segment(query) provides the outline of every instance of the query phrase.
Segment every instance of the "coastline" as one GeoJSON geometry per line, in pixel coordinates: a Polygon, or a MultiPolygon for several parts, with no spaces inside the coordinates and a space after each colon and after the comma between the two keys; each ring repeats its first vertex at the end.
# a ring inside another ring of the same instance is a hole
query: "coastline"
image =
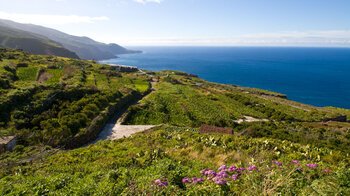
{"type": "Polygon", "coordinates": [[[277,47],[173,47],[138,47],[145,52],[135,55],[120,55],[118,59],[112,59],[100,61],[102,63],[110,63],[136,66],[142,69],[153,71],[170,70],[177,70],[195,74],[208,81],[226,84],[232,84],[242,86],[269,90],[287,95],[289,99],[304,103],[322,107],[331,106],[350,109],[350,103],[346,101],[345,97],[350,97],[350,91],[347,90],[347,84],[350,84],[350,78],[345,74],[350,72],[350,67],[346,65],[350,62],[350,48],[299,48],[277,47]]]}

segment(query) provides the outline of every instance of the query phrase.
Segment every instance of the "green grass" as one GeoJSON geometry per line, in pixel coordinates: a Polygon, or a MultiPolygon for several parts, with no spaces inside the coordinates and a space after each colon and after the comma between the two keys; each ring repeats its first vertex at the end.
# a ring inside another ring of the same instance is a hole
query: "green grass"
{"type": "Polygon", "coordinates": [[[199,126],[202,124],[211,124],[221,126],[234,126],[233,120],[234,120],[246,115],[258,118],[276,120],[287,120],[294,119],[300,121],[319,121],[329,113],[314,111],[308,111],[287,105],[256,97],[237,91],[218,91],[214,88],[205,85],[200,88],[186,84],[174,84],[163,82],[157,85],[157,91],[150,96],[143,100],[141,107],[135,107],[126,123],[129,124],[139,124],[166,123],[174,125],[199,126]]]}
{"type": "Polygon", "coordinates": [[[114,87],[120,87],[123,85],[120,83],[120,79],[116,77],[111,77],[110,80],[110,85],[114,87]]]}
{"type": "Polygon", "coordinates": [[[90,73],[88,74],[87,75],[86,80],[86,84],[89,85],[95,85],[95,83],[94,74],[90,73]]]}
{"type": "Polygon", "coordinates": [[[58,69],[48,69],[45,71],[51,75],[51,77],[45,82],[48,84],[55,84],[59,83],[60,79],[62,76],[62,70],[58,69]]]}
{"type": "Polygon", "coordinates": [[[104,90],[102,89],[108,89],[110,84],[109,85],[108,78],[105,74],[94,74],[94,76],[95,76],[98,89],[104,90]]]}
{"type": "Polygon", "coordinates": [[[350,109],[346,109],[333,107],[326,107],[326,109],[336,112],[343,113],[341,114],[347,115],[347,120],[350,121],[350,109]]]}
{"type": "Polygon", "coordinates": [[[219,195],[235,194],[248,195],[261,195],[265,191],[272,191],[276,194],[310,195],[319,193],[338,194],[346,195],[350,190],[348,184],[350,176],[349,165],[349,157],[336,151],[330,151],[324,148],[315,148],[283,141],[268,139],[254,139],[218,134],[202,135],[195,129],[176,127],[162,127],[155,131],[136,134],[130,138],[121,139],[114,141],[104,141],[87,147],[69,151],[65,151],[24,165],[11,168],[0,168],[0,175],[1,182],[0,191],[1,195],[12,194],[53,194],[88,195],[92,194],[113,195],[130,195],[153,194],[157,195],[157,191],[165,194],[190,195],[197,193],[208,195],[215,193],[219,195]],[[223,164],[246,168],[253,165],[257,166],[262,172],[246,172],[239,176],[239,180],[220,186],[210,181],[187,186],[181,182],[183,178],[202,177],[200,171],[206,168],[216,169],[223,164]],[[165,187],[151,187],[153,180],[167,178],[169,185],[165,187]],[[288,166],[293,159],[301,161],[298,167],[303,167],[302,171],[293,170],[288,166]],[[312,170],[305,165],[309,163],[316,163],[320,166],[312,170]],[[270,161],[279,161],[283,163],[280,169],[270,161]],[[325,169],[329,169],[331,173],[321,173],[325,169]],[[270,183],[267,188],[263,183],[270,183]],[[272,173],[264,173],[268,170],[272,173]]]}
{"type": "MultiPolygon", "coordinates": [[[[14,50],[7,50],[0,54],[2,58],[0,69],[0,136],[7,135],[16,135],[21,138],[19,144],[24,144],[27,146],[32,146],[42,144],[54,146],[63,144],[78,133],[84,133],[94,119],[98,117],[98,126],[103,128],[104,122],[114,115],[111,113],[106,114],[106,110],[112,105],[116,105],[117,108],[122,106],[138,95],[135,91],[137,90],[132,82],[136,75],[131,73],[122,75],[121,73],[109,69],[109,66],[92,63],[88,61],[47,56],[34,55],[14,50]],[[36,82],[38,71],[38,64],[51,76],[44,83],[36,82]],[[19,62],[28,64],[28,67],[15,67],[19,62]],[[63,67],[61,69],[55,69],[57,64],[63,67]],[[129,97],[124,99],[122,96],[129,97]]],[[[148,82],[141,77],[137,81],[137,86],[140,91],[144,90],[144,84],[148,82]]]]}
{"type": "Polygon", "coordinates": [[[17,68],[17,76],[18,76],[20,80],[25,81],[35,81],[37,77],[37,75],[38,67],[34,66],[31,66],[27,67],[23,67],[17,68]]]}
{"type": "Polygon", "coordinates": [[[134,80],[133,83],[134,84],[136,89],[141,92],[145,92],[145,91],[149,90],[149,83],[148,81],[140,80],[134,80]]]}
{"type": "Polygon", "coordinates": [[[146,195],[214,195],[260,195],[264,194],[289,195],[349,195],[349,155],[350,135],[348,123],[338,123],[326,124],[318,122],[325,117],[349,113],[349,110],[330,108],[322,109],[310,106],[305,107],[311,111],[301,109],[280,100],[276,97],[260,96],[261,93],[277,95],[271,92],[234,86],[211,83],[185,73],[166,71],[152,73],[159,81],[154,92],[142,100],[140,104],[131,107],[125,123],[130,124],[169,124],[153,131],[149,131],[114,141],[105,141],[83,148],[72,150],[52,150],[44,145],[55,147],[63,146],[70,142],[82,144],[94,137],[94,132],[103,128],[106,122],[114,113],[114,105],[118,108],[116,112],[140,95],[134,91],[144,92],[149,89],[150,76],[133,73],[122,73],[111,70],[107,65],[95,64],[89,61],[68,59],[57,57],[33,55],[14,50],[7,50],[1,54],[3,59],[0,70],[1,83],[0,96],[0,135],[17,135],[19,147],[14,151],[0,155],[0,195],[27,195],[136,195],[142,193],[146,195]],[[220,185],[207,181],[203,183],[186,185],[180,181],[185,177],[201,177],[199,171],[206,168],[216,169],[223,164],[234,165],[246,168],[255,164],[264,172],[251,174],[247,171],[239,175],[239,180],[220,185]],[[201,135],[197,128],[202,124],[206,124],[232,128],[235,135],[223,135],[219,134],[201,135]],[[233,121],[244,115],[269,119],[269,122],[244,123],[238,124],[233,121]],[[45,68],[52,77],[43,84],[36,82],[38,65],[45,68]],[[300,160],[303,170],[291,173],[290,160],[300,160]],[[170,186],[162,187],[154,186],[154,180],[167,178],[170,186]],[[273,166],[272,160],[284,162],[282,169],[273,166]],[[306,163],[316,163],[320,166],[315,169],[307,168],[306,163]],[[23,68],[14,67],[20,62],[28,63],[29,67],[23,68]],[[49,69],[57,64],[63,65],[63,70],[49,69]],[[329,168],[331,172],[321,172],[329,168]]]}

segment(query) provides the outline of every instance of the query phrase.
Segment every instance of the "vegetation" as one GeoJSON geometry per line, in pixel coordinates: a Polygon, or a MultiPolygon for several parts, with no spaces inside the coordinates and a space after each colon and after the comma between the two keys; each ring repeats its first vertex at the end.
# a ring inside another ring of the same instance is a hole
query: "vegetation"
{"type": "Polygon", "coordinates": [[[339,126],[319,127],[300,122],[314,122],[313,125],[322,124],[322,119],[338,116],[343,114],[341,109],[335,110],[340,113],[334,113],[335,109],[329,110],[308,106],[308,109],[298,108],[293,105],[286,104],[275,99],[285,100],[283,96],[265,91],[229,85],[223,85],[210,83],[199,79],[195,77],[181,77],[177,74],[165,74],[164,72],[158,74],[163,76],[164,81],[157,84],[157,90],[149,96],[142,100],[142,104],[133,106],[129,108],[129,114],[124,124],[168,124],[178,126],[183,126],[198,127],[204,124],[233,128],[237,135],[244,135],[257,138],[266,137],[313,145],[320,147],[326,147],[348,152],[349,139],[346,131],[350,124],[345,122],[339,126]],[[238,123],[237,119],[243,116],[251,116],[260,119],[266,119],[266,121],[238,123]]]}
{"type": "Polygon", "coordinates": [[[284,95],[263,90],[211,83],[200,79],[196,76],[182,72],[170,71],[135,73],[125,73],[113,70],[110,66],[89,61],[57,57],[32,55],[18,50],[0,49],[0,136],[15,135],[17,139],[17,145],[14,150],[0,155],[0,194],[5,195],[214,195],[350,195],[350,148],[350,122],[330,121],[330,119],[350,114],[349,110],[329,107],[321,108],[290,101],[284,95]],[[81,147],[93,140],[113,115],[130,105],[125,116],[124,124],[136,124],[163,125],[135,135],[113,141],[102,141],[85,147],[81,147]],[[228,128],[234,134],[228,135],[220,133],[200,134],[197,128],[203,125],[209,125],[228,128]],[[139,104],[133,105],[136,101],[144,97],[139,104]],[[152,86],[154,90],[149,95],[152,86]]]}
{"type": "Polygon", "coordinates": [[[291,106],[287,104],[283,104],[272,100],[265,99],[256,95],[252,95],[256,90],[252,91],[252,94],[248,94],[250,89],[239,88],[234,86],[214,84],[196,78],[182,77],[175,75],[174,76],[164,77],[162,82],[157,85],[157,91],[146,99],[144,99],[142,106],[136,106],[130,109],[132,113],[132,117],[127,120],[126,124],[151,124],[168,123],[174,125],[183,125],[197,127],[203,124],[214,124],[218,126],[233,126],[235,120],[245,115],[263,119],[267,119],[281,121],[320,121],[325,118],[340,115],[334,112],[314,109],[308,110],[291,106]],[[195,84],[200,82],[200,86],[195,84]]]}
{"type": "MultiPolygon", "coordinates": [[[[135,92],[142,93],[146,92],[149,88],[148,78],[145,76],[139,78],[133,83],[134,74],[122,74],[113,70],[107,65],[94,64],[93,62],[87,61],[45,56],[36,56],[18,51],[2,49],[2,57],[0,77],[2,78],[2,86],[0,106],[1,113],[0,132],[1,135],[16,135],[19,140],[19,144],[26,145],[36,145],[40,144],[54,146],[61,146],[78,134],[85,131],[91,124],[94,119],[116,105],[122,107],[121,103],[125,104],[130,100],[125,100],[126,95],[136,95],[135,92]],[[125,80],[131,81],[125,84],[125,80]],[[86,79],[93,78],[93,81],[86,79]]],[[[105,116],[103,121],[106,121],[109,116],[105,116]]]]}
{"type": "Polygon", "coordinates": [[[47,37],[25,31],[15,28],[13,28],[3,23],[5,21],[0,20],[0,47],[4,47],[16,49],[21,49],[25,51],[33,53],[33,54],[52,55],[67,57],[74,58],[79,58],[75,53],[65,48],[61,45],[47,38],[47,37]]]}
{"type": "Polygon", "coordinates": [[[194,195],[198,194],[209,195],[215,193],[219,195],[235,194],[244,195],[278,194],[287,195],[306,195],[331,194],[348,195],[350,190],[349,184],[350,182],[349,157],[343,153],[325,148],[317,148],[285,141],[265,138],[256,139],[240,136],[216,134],[202,135],[195,128],[161,127],[155,130],[137,134],[130,138],[121,139],[114,141],[103,141],[87,147],[69,151],[60,152],[33,163],[20,165],[13,167],[1,167],[1,183],[0,194],[59,194],[88,195],[92,194],[109,195],[145,195],[150,194],[165,195],[194,195]],[[209,172],[211,176],[205,176],[202,170],[210,167],[217,173],[209,172]],[[217,170],[221,165],[236,166],[224,169],[226,175],[217,170]],[[243,172],[238,172],[233,168],[245,168],[243,172]],[[196,182],[189,183],[186,178],[196,182]]]}
{"type": "Polygon", "coordinates": [[[129,50],[115,43],[106,44],[93,40],[87,37],[82,37],[70,35],[60,31],[42,26],[23,24],[12,21],[0,19],[0,47],[4,47],[18,49],[22,49],[25,51],[35,54],[39,54],[52,55],[73,58],[79,58],[88,60],[93,59],[97,60],[115,58],[119,54],[137,53],[141,51],[129,50]]]}

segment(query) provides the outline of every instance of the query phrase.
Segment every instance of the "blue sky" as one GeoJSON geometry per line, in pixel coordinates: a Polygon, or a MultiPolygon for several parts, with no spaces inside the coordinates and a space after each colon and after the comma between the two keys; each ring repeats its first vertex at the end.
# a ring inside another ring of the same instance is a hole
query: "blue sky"
{"type": "Polygon", "coordinates": [[[102,42],[115,42],[124,45],[189,45],[258,46],[343,46],[350,47],[350,0],[344,0],[93,0],[0,0],[0,18],[10,19],[19,22],[37,24],[57,29],[74,35],[87,36],[102,42]]]}

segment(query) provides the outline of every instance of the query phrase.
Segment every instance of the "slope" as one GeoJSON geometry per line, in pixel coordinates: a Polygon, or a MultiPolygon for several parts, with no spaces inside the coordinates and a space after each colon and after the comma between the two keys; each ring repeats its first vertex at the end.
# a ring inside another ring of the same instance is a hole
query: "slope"
{"type": "Polygon", "coordinates": [[[106,44],[99,42],[93,40],[87,37],[82,37],[70,35],[54,29],[48,28],[41,26],[29,24],[22,24],[7,20],[0,20],[0,24],[13,28],[19,29],[38,34],[47,37],[52,40],[59,43],[64,47],[71,51],[75,52],[80,58],[85,59],[94,59],[99,60],[104,59],[115,58],[119,54],[123,54],[139,52],[141,51],[137,51],[129,50],[116,44],[106,44]]]}
{"type": "Polygon", "coordinates": [[[0,24],[0,46],[3,47],[17,49],[21,49],[25,51],[29,52],[33,54],[50,55],[73,58],[79,58],[75,53],[68,50],[63,47],[59,44],[54,42],[43,36],[28,32],[17,29],[7,27],[0,24]]]}
{"type": "Polygon", "coordinates": [[[349,110],[333,108],[320,108],[309,106],[295,107],[295,103],[291,104],[270,98],[286,99],[283,95],[267,91],[208,82],[187,73],[172,71],[123,73],[108,65],[94,63],[90,61],[58,57],[33,55],[21,51],[9,49],[0,49],[0,136],[16,135],[18,145],[10,152],[0,154],[0,195],[7,195],[146,195],[344,195],[350,195],[350,171],[349,167],[350,123],[344,122],[319,122],[325,119],[349,113],[349,110]],[[113,141],[100,141],[90,146],[69,150],[61,147],[76,147],[94,139],[107,122],[108,118],[150,90],[151,78],[155,84],[156,91],[143,98],[140,104],[130,108],[127,123],[133,124],[157,122],[167,124],[147,131],[113,141]],[[197,128],[202,124],[230,127],[234,134],[204,133],[197,128]],[[236,122],[243,114],[259,118],[267,118],[268,122],[244,122],[240,124],[236,122]]]}

